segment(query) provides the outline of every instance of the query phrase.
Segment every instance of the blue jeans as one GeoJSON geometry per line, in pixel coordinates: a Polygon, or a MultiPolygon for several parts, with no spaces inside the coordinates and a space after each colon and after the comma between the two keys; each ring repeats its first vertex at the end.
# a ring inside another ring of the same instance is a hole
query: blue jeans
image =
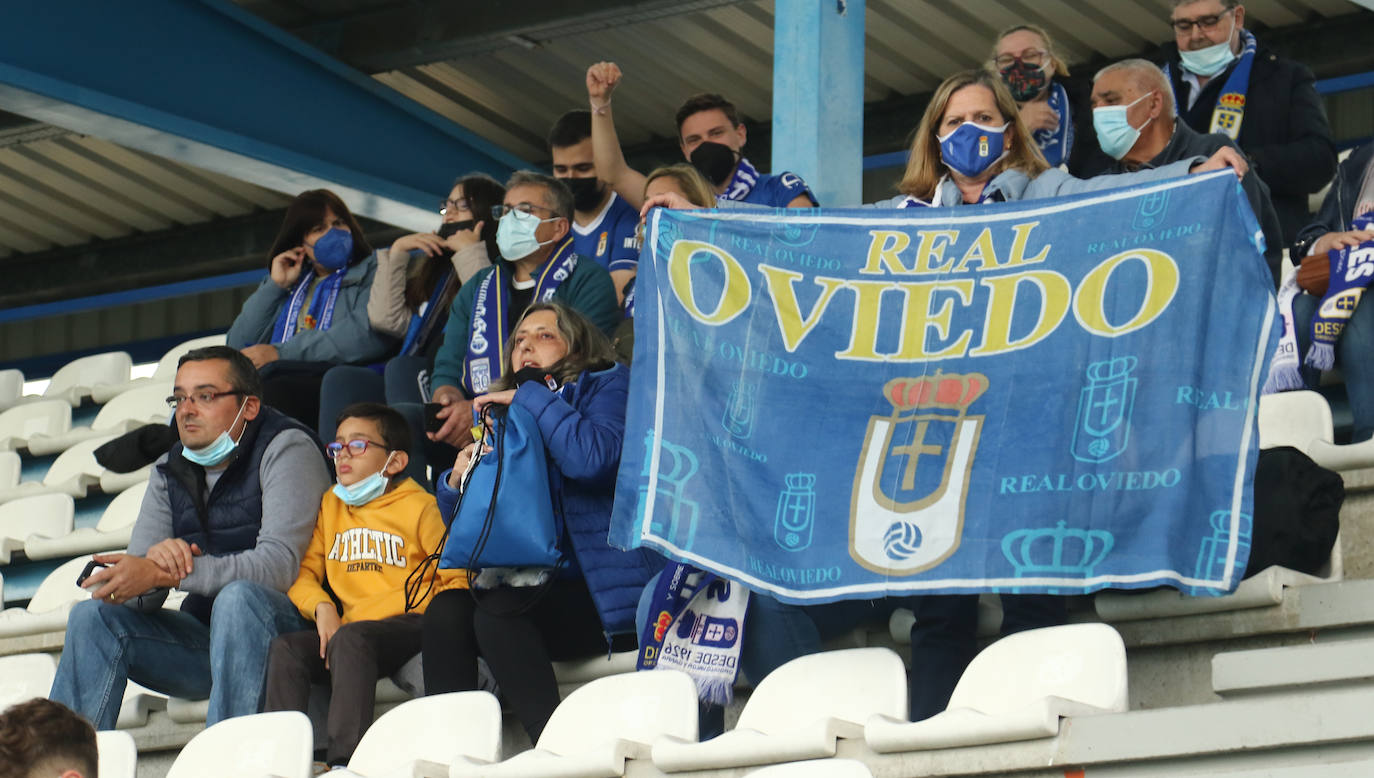
{"type": "MultiPolygon", "coordinates": [[[[1344,376],[1346,390],[1353,417],[1352,443],[1374,438],[1374,301],[1363,299],[1347,322],[1335,347],[1336,361],[1344,376]]],[[[1320,301],[1317,297],[1304,293],[1296,296],[1293,301],[1295,332],[1301,353],[1305,355],[1311,343],[1311,323],[1320,301]]],[[[1314,389],[1319,386],[1320,372],[1303,364],[1302,371],[1306,385],[1314,389]]]]}
{"type": "Polygon", "coordinates": [[[127,681],[131,679],[155,691],[182,698],[209,699],[207,725],[235,716],[257,713],[261,707],[269,645],[276,635],[310,627],[283,593],[243,580],[225,586],[215,600],[209,628],[191,615],[168,609],[145,612],[92,599],[76,604],[69,616],[65,645],[49,697],[86,717],[100,730],[115,728],[127,681]]]}

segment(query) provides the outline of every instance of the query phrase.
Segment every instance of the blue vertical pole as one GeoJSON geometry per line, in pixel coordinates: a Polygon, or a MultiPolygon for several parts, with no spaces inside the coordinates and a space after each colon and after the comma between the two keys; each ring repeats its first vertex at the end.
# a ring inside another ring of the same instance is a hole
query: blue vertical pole
{"type": "Polygon", "coordinates": [[[772,172],[791,171],[805,178],[822,206],[851,206],[860,203],[862,186],[865,0],[779,0],[775,6],[773,102],[772,172]]]}

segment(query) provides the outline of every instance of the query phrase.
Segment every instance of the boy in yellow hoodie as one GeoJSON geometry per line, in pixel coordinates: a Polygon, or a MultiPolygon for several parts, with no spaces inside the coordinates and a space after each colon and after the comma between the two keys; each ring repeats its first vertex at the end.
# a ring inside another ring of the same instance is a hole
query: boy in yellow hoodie
{"type": "Polygon", "coordinates": [[[279,635],[271,645],[267,670],[265,710],[307,710],[311,683],[329,681],[333,690],[327,720],[326,761],[331,765],[345,765],[372,720],[377,677],[391,675],[421,650],[421,617],[433,593],[467,586],[464,570],[442,570],[424,575],[420,601],[407,610],[406,579],[428,555],[439,550],[445,528],[434,498],[411,479],[401,476],[408,462],[411,438],[406,420],[394,409],[375,403],[358,403],[345,408],[338,418],[336,439],[325,447],[335,466],[338,483],[323,496],[319,516],[298,577],[286,594],[306,618],[313,621],[317,629],[279,635]]]}

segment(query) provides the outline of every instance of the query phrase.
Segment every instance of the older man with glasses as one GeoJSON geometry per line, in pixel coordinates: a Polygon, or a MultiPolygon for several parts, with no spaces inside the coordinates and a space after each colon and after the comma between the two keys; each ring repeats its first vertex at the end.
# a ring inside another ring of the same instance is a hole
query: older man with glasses
{"type": "Polygon", "coordinates": [[[279,633],[301,629],[304,622],[284,593],[296,577],[322,495],[331,481],[322,447],[307,428],[261,403],[261,385],[252,363],[236,349],[220,346],[192,350],[180,360],[169,405],[174,411],[179,440],[154,468],[126,553],[96,555],[97,566],[78,583],[91,592],[91,599],[77,604],[69,615],[65,645],[50,696],[84,716],[99,729],[114,729],[128,679],[170,696],[209,700],[207,724],[260,710],[269,642],[279,633]],[[161,607],[172,587],[188,593],[178,611],[161,607]]]}
{"type": "Polygon", "coordinates": [[[1221,133],[1233,139],[1248,157],[1252,169],[1268,187],[1281,224],[1285,245],[1292,244],[1298,231],[1310,220],[1307,197],[1327,184],[1335,173],[1336,155],[1322,102],[1315,90],[1313,74],[1305,65],[1281,58],[1257,43],[1255,36],[1245,29],[1245,7],[1234,0],[1174,0],[1169,22],[1174,32],[1175,42],[1162,48],[1163,66],[1171,80],[1179,115],[1189,127],[1201,133],[1221,133]]]}
{"type": "Polygon", "coordinates": [[[496,242],[503,259],[497,266],[483,270],[462,286],[452,305],[444,342],[435,359],[432,399],[443,407],[436,414],[441,426],[428,437],[455,446],[465,438],[471,443],[471,401],[501,375],[504,344],[516,322],[531,303],[558,300],[580,312],[608,334],[620,320],[617,295],[609,273],[596,262],[576,254],[571,233],[575,196],[561,180],[530,171],[518,171],[508,180],[503,204],[494,208],[491,217],[498,222],[496,242]]]}

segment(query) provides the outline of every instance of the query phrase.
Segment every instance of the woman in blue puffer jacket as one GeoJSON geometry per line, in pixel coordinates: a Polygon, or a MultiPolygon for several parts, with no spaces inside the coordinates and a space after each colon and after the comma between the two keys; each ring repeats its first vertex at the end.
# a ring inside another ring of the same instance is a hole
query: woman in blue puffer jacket
{"type": "MultiPolygon", "coordinates": [[[[423,659],[426,694],[477,689],[477,656],[484,657],[509,706],[535,743],[560,699],[551,661],[635,649],[634,614],[639,594],[663,560],[644,550],[623,551],[609,546],[607,538],[624,430],[629,372],[616,362],[610,342],[590,321],[561,303],[537,303],[528,308],[508,342],[508,367],[489,393],[474,400],[474,411],[496,404],[521,406],[535,419],[550,462],[550,484],[556,509],[561,509],[567,527],[563,546],[568,565],[536,601],[529,587],[499,586],[473,594],[462,589],[439,593],[426,610],[423,630],[423,659]]],[[[460,452],[454,469],[439,478],[438,505],[449,518],[458,499],[458,477],[475,451],[475,444],[460,452]]]]}

